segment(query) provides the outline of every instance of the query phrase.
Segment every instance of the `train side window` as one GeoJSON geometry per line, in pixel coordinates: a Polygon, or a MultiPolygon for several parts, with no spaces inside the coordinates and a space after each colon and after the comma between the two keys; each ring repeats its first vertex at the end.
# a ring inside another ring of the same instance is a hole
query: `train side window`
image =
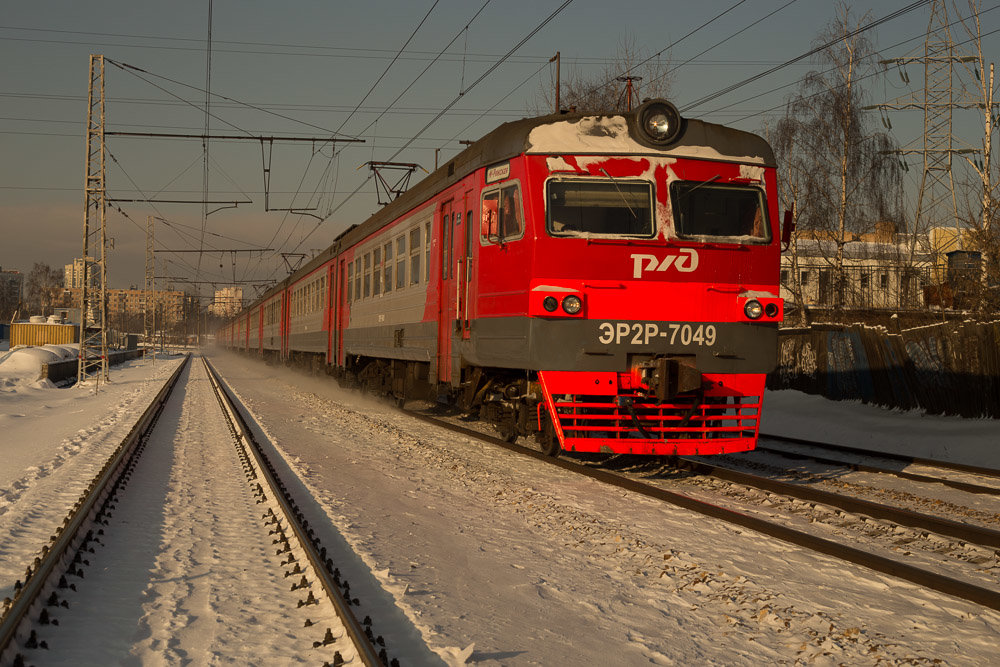
{"type": "Polygon", "coordinates": [[[371,295],[371,257],[369,253],[366,253],[363,258],[364,264],[364,276],[363,281],[364,289],[363,296],[366,298],[371,295]]]}
{"type": "Polygon", "coordinates": [[[522,214],[519,189],[517,185],[512,185],[501,189],[499,222],[502,236],[505,240],[520,238],[523,234],[523,218],[522,214]]]}
{"type": "Polygon", "coordinates": [[[396,284],[396,289],[403,289],[406,285],[406,236],[402,235],[396,239],[396,284]]]}
{"type": "Polygon", "coordinates": [[[421,229],[418,227],[410,231],[409,235],[410,241],[410,285],[417,285],[420,281],[421,255],[422,248],[421,243],[421,229]]]}
{"type": "Polygon", "coordinates": [[[482,216],[480,230],[481,241],[488,243],[507,242],[522,238],[524,234],[524,218],[519,185],[514,183],[487,193],[483,196],[482,216]]]}
{"type": "Polygon", "coordinates": [[[441,254],[441,280],[447,279],[451,274],[450,270],[452,241],[452,216],[448,215],[443,215],[441,225],[441,237],[442,241],[441,254]]]}
{"type": "Polygon", "coordinates": [[[353,292],[353,262],[349,262],[347,265],[347,277],[346,281],[347,285],[346,294],[346,298],[348,303],[352,302],[353,292]]]}
{"type": "Polygon", "coordinates": [[[465,237],[465,257],[471,257],[473,253],[473,235],[472,231],[473,211],[469,209],[466,214],[465,237]]]}
{"type": "Polygon", "coordinates": [[[393,282],[393,267],[392,242],[390,241],[383,246],[384,259],[385,263],[384,268],[384,292],[387,293],[392,290],[393,282]]]}
{"type": "Polygon", "coordinates": [[[382,269],[381,252],[381,248],[377,248],[372,251],[373,262],[372,281],[373,286],[372,291],[372,296],[378,296],[380,293],[382,269]]]}
{"type": "Polygon", "coordinates": [[[430,262],[431,240],[431,222],[425,223],[424,248],[425,281],[430,282],[430,262]]]}
{"type": "Polygon", "coordinates": [[[361,259],[359,256],[354,263],[354,274],[355,278],[354,287],[354,296],[355,300],[361,299],[361,259]]]}
{"type": "Polygon", "coordinates": [[[482,215],[480,235],[482,241],[488,243],[498,239],[499,235],[499,190],[485,194],[483,198],[482,215]]]}

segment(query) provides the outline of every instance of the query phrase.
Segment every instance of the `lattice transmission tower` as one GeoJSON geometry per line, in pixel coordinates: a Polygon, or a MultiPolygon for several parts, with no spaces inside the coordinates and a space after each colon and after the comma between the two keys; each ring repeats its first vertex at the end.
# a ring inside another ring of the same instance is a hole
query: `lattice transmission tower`
{"type": "Polygon", "coordinates": [[[90,55],[89,101],[87,125],[87,145],[85,175],[85,208],[83,224],[83,259],[84,273],[80,301],[80,349],[78,359],[78,382],[82,384],[91,378],[95,379],[95,389],[108,380],[107,339],[107,257],[105,167],[105,142],[104,55],[90,55]],[[96,253],[96,261],[90,254],[96,253]]]}
{"type": "Polygon", "coordinates": [[[146,253],[144,287],[144,334],[145,352],[155,361],[156,294],[155,289],[155,245],[154,222],[155,216],[149,215],[147,221],[146,253]]]}
{"type": "MultiPolygon", "coordinates": [[[[955,227],[958,223],[958,204],[955,192],[953,173],[953,159],[958,154],[976,152],[969,148],[956,148],[953,130],[953,110],[958,109],[971,109],[979,105],[967,95],[964,87],[955,85],[954,64],[974,61],[973,57],[958,54],[950,32],[946,0],[934,0],[931,7],[923,54],[880,61],[903,67],[912,64],[922,65],[924,72],[924,88],[892,102],[878,105],[880,109],[888,111],[919,110],[923,112],[922,147],[906,147],[896,152],[902,156],[917,155],[922,156],[922,171],[912,232],[914,239],[921,228],[928,229],[934,227],[955,227]]],[[[902,69],[904,80],[909,80],[902,69]]]]}

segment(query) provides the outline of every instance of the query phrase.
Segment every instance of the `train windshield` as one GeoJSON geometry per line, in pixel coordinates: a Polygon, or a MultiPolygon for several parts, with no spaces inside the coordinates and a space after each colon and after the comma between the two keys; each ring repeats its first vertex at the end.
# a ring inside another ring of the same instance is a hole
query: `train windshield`
{"type": "Polygon", "coordinates": [[[615,179],[590,180],[580,179],[550,179],[546,186],[547,229],[553,236],[585,236],[647,238],[654,237],[653,198],[652,184],[647,181],[615,179]]]}
{"type": "Polygon", "coordinates": [[[766,243],[770,241],[770,233],[763,191],[758,188],[742,186],[715,185],[708,182],[675,181],[670,186],[674,216],[675,233],[681,238],[722,241],[734,243],[766,243]]]}

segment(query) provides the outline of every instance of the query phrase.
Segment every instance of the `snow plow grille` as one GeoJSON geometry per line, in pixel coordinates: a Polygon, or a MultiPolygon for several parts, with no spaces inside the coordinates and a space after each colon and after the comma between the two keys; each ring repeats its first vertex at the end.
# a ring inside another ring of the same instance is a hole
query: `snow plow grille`
{"type": "Polygon", "coordinates": [[[700,392],[679,396],[666,403],[656,404],[631,387],[629,374],[539,372],[546,404],[561,445],[566,451],[581,451],[668,455],[715,454],[753,449],[757,437],[763,390],[763,375],[757,382],[747,383],[758,376],[728,376],[721,386],[706,375],[706,389],[700,392]],[[734,388],[733,384],[760,384],[755,393],[749,393],[753,386],[734,388]],[[569,393],[576,388],[595,393],[569,393]]]}

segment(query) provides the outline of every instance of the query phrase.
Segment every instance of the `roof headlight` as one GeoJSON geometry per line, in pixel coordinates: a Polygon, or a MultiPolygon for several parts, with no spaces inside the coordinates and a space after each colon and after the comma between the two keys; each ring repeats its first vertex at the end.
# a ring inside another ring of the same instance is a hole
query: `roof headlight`
{"type": "Polygon", "coordinates": [[[582,308],[582,301],[577,295],[567,295],[562,302],[562,307],[565,312],[569,314],[574,315],[580,312],[582,308]]]}
{"type": "Polygon", "coordinates": [[[638,122],[640,130],[647,140],[658,145],[670,144],[678,139],[681,131],[682,121],[679,112],[673,104],[665,100],[653,100],[644,104],[638,111],[638,122]]]}
{"type": "Polygon", "coordinates": [[[763,308],[760,302],[755,299],[750,299],[745,303],[744,310],[746,316],[750,319],[755,320],[760,318],[763,313],[763,308]]]}

